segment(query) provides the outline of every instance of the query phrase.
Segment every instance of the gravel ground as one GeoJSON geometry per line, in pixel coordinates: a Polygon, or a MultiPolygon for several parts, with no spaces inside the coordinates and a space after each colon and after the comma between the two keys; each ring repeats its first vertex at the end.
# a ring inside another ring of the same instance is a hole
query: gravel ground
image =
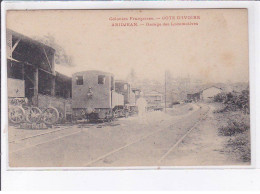
{"type": "Polygon", "coordinates": [[[80,124],[69,126],[61,126],[51,129],[45,130],[49,134],[40,135],[44,130],[22,130],[12,127],[9,128],[9,149],[10,153],[9,158],[9,163],[11,167],[105,167],[150,166],[171,166],[232,165],[241,164],[227,157],[223,151],[221,151],[226,140],[225,137],[218,136],[217,131],[218,122],[215,118],[213,112],[215,108],[211,106],[208,117],[199,124],[173,150],[169,151],[203,116],[208,110],[208,105],[185,104],[183,105],[178,105],[171,109],[167,109],[167,113],[158,111],[154,112],[149,112],[145,117],[141,119],[137,117],[122,118],[110,123],[92,124],[80,124]],[[34,135],[34,138],[27,138],[34,135]]]}
{"type": "MultiPolygon", "coordinates": [[[[131,143],[157,131],[166,128],[182,119],[182,122],[178,122],[182,125],[184,119],[183,116],[172,116],[163,112],[157,111],[159,112],[148,112],[145,119],[140,119],[137,117],[132,117],[119,119],[111,123],[93,124],[81,124],[45,130],[24,130],[12,127],[9,128],[10,141],[9,142],[10,158],[9,162],[10,166],[19,167],[32,167],[69,166],[87,166],[89,162],[114,150],[131,143]],[[37,136],[32,138],[28,138],[45,132],[49,134],[37,136]],[[50,133],[52,130],[57,132],[50,133]]],[[[196,115],[197,108],[186,113],[186,116],[192,115],[196,115]]],[[[149,146],[145,146],[144,148],[150,150],[149,146]]],[[[164,138],[159,141],[164,141],[164,138]]]]}

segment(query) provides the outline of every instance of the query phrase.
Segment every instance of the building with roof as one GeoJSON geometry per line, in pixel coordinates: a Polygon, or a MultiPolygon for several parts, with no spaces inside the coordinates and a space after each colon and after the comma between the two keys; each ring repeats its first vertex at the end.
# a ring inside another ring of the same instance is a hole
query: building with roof
{"type": "Polygon", "coordinates": [[[7,73],[8,95],[8,99],[17,98],[26,98],[29,104],[41,108],[45,108],[50,105],[54,106],[66,116],[66,110],[70,110],[69,106],[71,102],[72,84],[72,78],[64,75],[55,71],[55,49],[38,41],[8,29],[7,30],[7,73]]]}
{"type": "Polygon", "coordinates": [[[71,98],[71,78],[55,71],[54,56],[55,58],[55,49],[52,48],[44,44],[18,33],[11,30],[7,29],[7,66],[9,93],[9,97],[25,97],[32,101],[33,105],[37,105],[37,101],[33,101],[39,94],[52,96],[56,96],[67,98],[71,98]]]}
{"type": "Polygon", "coordinates": [[[154,91],[150,91],[152,92],[145,93],[144,99],[145,98],[146,100],[148,105],[148,109],[161,109],[163,108],[162,103],[163,105],[163,94],[159,93],[161,92],[154,91]]]}
{"type": "Polygon", "coordinates": [[[195,102],[202,101],[208,102],[213,100],[214,96],[222,92],[222,89],[218,87],[214,86],[209,86],[211,87],[208,87],[196,92],[190,93],[187,94],[187,99],[195,102]]]}

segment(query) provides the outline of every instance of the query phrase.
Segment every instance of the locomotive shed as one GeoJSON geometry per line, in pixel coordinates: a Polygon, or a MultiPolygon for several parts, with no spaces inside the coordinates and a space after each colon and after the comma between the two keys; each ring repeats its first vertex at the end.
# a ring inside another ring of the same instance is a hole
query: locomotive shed
{"type": "Polygon", "coordinates": [[[71,113],[71,95],[72,91],[71,86],[71,78],[55,71],[55,50],[48,46],[11,30],[7,30],[7,65],[8,87],[8,96],[9,102],[13,99],[26,98],[28,101],[28,105],[43,109],[49,106],[55,107],[60,112],[60,119],[66,119],[71,113]]]}

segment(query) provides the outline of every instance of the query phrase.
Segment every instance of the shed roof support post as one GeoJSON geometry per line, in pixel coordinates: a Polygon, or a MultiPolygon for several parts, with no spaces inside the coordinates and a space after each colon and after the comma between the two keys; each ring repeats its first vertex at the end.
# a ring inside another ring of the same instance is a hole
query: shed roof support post
{"type": "Polygon", "coordinates": [[[54,96],[55,96],[55,76],[52,76],[51,79],[51,95],[54,96]]]}
{"type": "Polygon", "coordinates": [[[39,83],[38,79],[39,73],[38,74],[39,70],[37,65],[35,68],[33,77],[35,78],[33,78],[34,88],[33,97],[32,101],[34,106],[37,106],[38,104],[38,87],[39,83]]]}
{"type": "Polygon", "coordinates": [[[39,72],[38,74],[39,70],[38,67],[36,67],[34,73],[34,81],[33,79],[34,83],[34,95],[38,95],[38,91],[39,79],[38,81],[39,72]]]}
{"type": "Polygon", "coordinates": [[[47,62],[49,66],[51,72],[53,72],[53,68],[50,62],[45,49],[46,48],[42,47],[46,58],[47,60],[47,62]]]}
{"type": "Polygon", "coordinates": [[[12,46],[11,51],[12,54],[13,52],[18,45],[21,40],[21,38],[19,39],[15,42],[14,46],[12,46]]]}

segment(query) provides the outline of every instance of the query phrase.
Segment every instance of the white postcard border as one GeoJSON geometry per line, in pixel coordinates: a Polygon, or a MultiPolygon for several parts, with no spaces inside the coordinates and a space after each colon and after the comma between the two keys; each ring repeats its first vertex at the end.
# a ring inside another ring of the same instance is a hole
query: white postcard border
{"type": "Polygon", "coordinates": [[[257,13],[260,17],[260,6],[256,7],[256,2],[237,2],[3,2],[2,5],[2,64],[6,64],[6,58],[5,47],[6,43],[5,34],[5,16],[6,10],[11,9],[19,10],[28,9],[130,9],[168,9],[173,8],[177,9],[188,8],[247,8],[249,16],[249,47],[250,81],[251,129],[252,157],[252,163],[250,167],[238,166],[225,166],[217,167],[213,166],[201,167],[161,167],[162,170],[156,170],[158,167],[154,167],[100,168],[8,168],[8,156],[8,129],[8,120],[6,112],[7,110],[7,84],[6,65],[2,65],[1,79],[2,83],[2,89],[1,93],[2,101],[1,127],[2,133],[2,172],[3,188],[10,189],[31,189],[35,188],[40,189],[89,189],[93,188],[98,189],[119,189],[148,188],[145,179],[150,180],[149,187],[154,188],[161,187],[153,181],[159,181],[158,177],[161,177],[165,182],[160,184],[165,188],[179,188],[188,189],[185,182],[195,181],[188,188],[203,188],[214,189],[212,178],[221,182],[220,187],[227,188],[233,184],[228,177],[234,179],[234,183],[238,184],[237,187],[243,187],[242,183],[236,182],[238,175],[242,180],[248,177],[254,177],[255,170],[245,168],[260,168],[260,155],[256,148],[259,147],[259,132],[255,130],[259,125],[256,120],[259,115],[259,90],[256,90],[257,82],[259,85],[259,78],[256,74],[259,70],[259,55],[257,59],[257,51],[259,51],[259,37],[256,32],[260,32],[259,21],[257,25],[257,13]],[[199,185],[199,180],[195,180],[197,175],[209,182],[208,185],[199,185]],[[100,179],[102,179],[103,188],[99,188],[100,179]],[[113,176],[118,182],[111,179],[113,176]],[[178,177],[184,178],[184,180],[178,179],[178,177]],[[228,183],[222,182],[227,179],[228,183]],[[223,168],[225,168],[225,173],[223,173],[223,168]],[[36,182],[40,178],[41,182],[36,182]],[[211,179],[205,179],[209,176],[211,179]]]}

